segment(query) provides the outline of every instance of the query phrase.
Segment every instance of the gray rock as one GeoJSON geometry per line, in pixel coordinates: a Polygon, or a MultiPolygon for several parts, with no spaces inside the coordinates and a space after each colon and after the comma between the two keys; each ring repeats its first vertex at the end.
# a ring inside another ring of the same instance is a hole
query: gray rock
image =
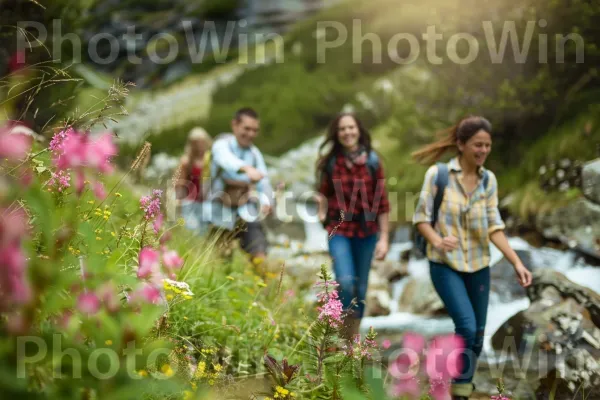
{"type": "Polygon", "coordinates": [[[403,290],[399,300],[399,311],[410,312],[416,314],[432,316],[446,314],[445,308],[441,299],[435,290],[430,279],[419,279],[412,277],[408,277],[409,280],[403,290]]]}
{"type": "Polygon", "coordinates": [[[376,271],[378,275],[384,278],[388,282],[392,282],[400,279],[407,276],[408,274],[407,264],[404,262],[389,260],[385,260],[381,261],[375,260],[372,264],[372,270],[376,271]]]}
{"type": "Polygon", "coordinates": [[[600,295],[589,289],[573,283],[562,274],[552,270],[539,270],[534,273],[533,284],[526,291],[532,305],[526,310],[518,313],[501,326],[492,338],[492,346],[497,350],[504,350],[523,360],[523,365],[527,362],[526,374],[536,373],[539,380],[538,388],[536,394],[536,399],[548,399],[555,386],[555,399],[573,399],[577,389],[585,389],[585,393],[600,393],[600,370],[596,361],[600,356],[600,351],[597,338],[600,337],[600,295]]]}
{"type": "Polygon", "coordinates": [[[559,240],[570,247],[574,248],[587,254],[593,257],[600,258],[600,204],[596,204],[584,198],[580,198],[566,206],[538,214],[536,221],[536,226],[543,236],[549,239],[559,240]]]}
{"type": "Polygon", "coordinates": [[[584,165],[582,172],[582,183],[584,195],[591,201],[597,204],[600,204],[600,158],[584,165]]]}
{"type": "MultiPolygon", "coordinates": [[[[497,294],[502,302],[508,302],[518,298],[522,298],[526,293],[524,288],[519,285],[513,266],[504,256],[502,259],[492,266],[490,270],[491,276],[491,291],[497,294]]],[[[527,268],[533,271],[534,267],[532,262],[530,250],[514,250],[527,268]]]]}
{"type": "Polygon", "coordinates": [[[382,316],[389,315],[391,302],[391,289],[388,280],[375,269],[371,269],[369,277],[369,283],[366,302],[366,316],[382,316]]]}

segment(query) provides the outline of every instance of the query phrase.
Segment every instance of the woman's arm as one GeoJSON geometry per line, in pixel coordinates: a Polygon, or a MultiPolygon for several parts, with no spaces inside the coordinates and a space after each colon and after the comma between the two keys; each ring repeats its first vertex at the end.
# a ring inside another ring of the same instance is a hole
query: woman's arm
{"type": "Polygon", "coordinates": [[[380,234],[375,250],[375,260],[383,260],[386,256],[389,251],[389,212],[385,212],[378,215],[378,221],[380,234]]]}
{"type": "Polygon", "coordinates": [[[375,251],[375,258],[378,260],[383,260],[389,251],[389,218],[390,206],[386,188],[385,185],[385,174],[381,162],[377,168],[375,180],[374,201],[373,207],[376,208],[378,216],[379,236],[375,251]]]}
{"type": "Polygon", "coordinates": [[[417,229],[426,240],[435,248],[441,251],[447,252],[452,251],[458,249],[458,239],[453,236],[442,237],[435,231],[430,223],[426,222],[421,222],[416,225],[417,229]]]}
{"type": "Polygon", "coordinates": [[[497,230],[490,234],[490,239],[495,246],[499,249],[506,258],[513,266],[518,278],[520,285],[527,288],[532,282],[532,274],[524,265],[514,250],[510,246],[506,237],[502,230],[497,230]]]}
{"type": "Polygon", "coordinates": [[[413,223],[421,235],[435,248],[441,251],[452,251],[458,249],[458,239],[452,236],[442,237],[436,232],[431,224],[433,211],[433,200],[436,194],[437,190],[435,183],[437,176],[437,166],[433,165],[427,170],[413,217],[413,223]]]}
{"type": "Polygon", "coordinates": [[[325,171],[321,171],[319,175],[320,177],[320,182],[317,189],[317,193],[315,197],[318,205],[318,214],[319,221],[323,222],[327,216],[328,208],[328,201],[327,197],[331,190],[330,179],[328,175],[325,171]]]}
{"type": "Polygon", "coordinates": [[[532,281],[532,274],[524,265],[514,250],[510,246],[503,230],[505,226],[500,215],[498,204],[498,186],[496,176],[490,171],[488,171],[489,177],[489,185],[487,195],[487,203],[488,235],[491,241],[502,253],[508,261],[512,264],[514,268],[521,286],[526,287],[530,285],[532,281]]]}

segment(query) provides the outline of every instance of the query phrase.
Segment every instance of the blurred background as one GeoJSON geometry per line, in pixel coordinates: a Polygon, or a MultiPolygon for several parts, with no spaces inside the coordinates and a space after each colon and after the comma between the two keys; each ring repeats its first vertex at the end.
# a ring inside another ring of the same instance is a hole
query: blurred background
{"type": "MultiPolygon", "coordinates": [[[[255,108],[260,115],[261,131],[256,144],[265,153],[273,183],[281,184],[298,196],[314,187],[314,162],[327,124],[340,110],[354,110],[365,122],[384,161],[393,208],[394,242],[388,261],[397,267],[380,270],[381,279],[373,284],[369,323],[391,331],[412,328],[431,333],[452,328],[431,288],[422,282],[423,261],[410,254],[411,193],[418,193],[426,167],[413,163],[409,153],[434,138],[435,133],[469,113],[485,115],[494,125],[494,146],[488,167],[498,175],[502,210],[512,242],[531,268],[563,273],[571,280],[598,294],[600,247],[600,47],[600,3],[595,0],[172,0],[37,0],[0,0],[2,28],[0,37],[1,119],[19,120],[46,140],[68,119],[110,114],[113,121],[105,127],[95,126],[93,130],[113,129],[120,139],[119,165],[127,169],[146,141],[152,144],[151,156],[137,178],[138,185],[162,185],[172,176],[191,128],[204,127],[212,137],[229,130],[233,111],[246,105],[255,108]],[[433,28],[442,38],[427,42],[421,36],[433,28]],[[124,101],[110,95],[125,90],[129,92],[124,101]],[[398,37],[414,36],[419,52],[406,40],[398,37]],[[472,40],[450,40],[456,33],[472,40]],[[468,58],[476,41],[478,54],[468,58]],[[134,84],[123,88],[114,81],[134,84]],[[110,107],[98,100],[108,98],[110,107]],[[40,28],[48,34],[42,39],[40,28]]],[[[275,245],[293,242],[297,246],[275,247],[272,255],[287,259],[290,273],[325,259],[323,230],[317,225],[295,220],[288,224],[268,220],[270,239],[275,245]]],[[[531,303],[507,266],[497,269],[497,285],[493,290],[490,335],[520,310],[526,310],[531,303]]],[[[493,263],[507,263],[497,252],[493,263]]],[[[520,315],[517,326],[528,326],[520,315]]],[[[600,349],[599,339],[589,348],[600,349]]]]}

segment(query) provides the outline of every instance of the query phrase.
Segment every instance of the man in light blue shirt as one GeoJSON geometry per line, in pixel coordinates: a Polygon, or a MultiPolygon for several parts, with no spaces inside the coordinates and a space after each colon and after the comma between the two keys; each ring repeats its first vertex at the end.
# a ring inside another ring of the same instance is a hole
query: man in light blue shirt
{"type": "Polygon", "coordinates": [[[231,239],[239,237],[241,247],[254,258],[264,258],[267,250],[266,236],[260,220],[270,213],[273,200],[273,191],[269,181],[267,168],[261,152],[253,143],[259,131],[259,116],[252,108],[244,108],[237,111],[232,121],[232,134],[222,134],[217,137],[212,147],[211,175],[210,190],[207,201],[203,205],[203,214],[211,226],[213,232],[227,233],[231,239]]]}

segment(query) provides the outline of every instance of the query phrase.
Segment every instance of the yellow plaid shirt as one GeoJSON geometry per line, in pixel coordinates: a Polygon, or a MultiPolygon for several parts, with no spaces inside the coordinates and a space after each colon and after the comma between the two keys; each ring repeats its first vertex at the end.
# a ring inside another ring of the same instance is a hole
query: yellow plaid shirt
{"type": "MultiPolygon", "coordinates": [[[[483,166],[479,170],[479,183],[469,198],[463,186],[463,175],[457,156],[447,163],[449,172],[448,183],[445,189],[443,200],[439,210],[435,231],[443,237],[452,235],[459,240],[459,248],[450,252],[443,252],[434,248],[431,244],[427,243],[427,258],[435,262],[444,263],[456,270],[466,272],[474,272],[489,266],[490,258],[489,235],[495,231],[505,229],[498,207],[497,179],[491,171],[487,170],[488,178],[487,190],[483,185],[483,166]]],[[[424,222],[431,222],[433,211],[433,201],[436,191],[435,183],[438,169],[435,164],[428,169],[413,218],[413,224],[424,222]]]]}

